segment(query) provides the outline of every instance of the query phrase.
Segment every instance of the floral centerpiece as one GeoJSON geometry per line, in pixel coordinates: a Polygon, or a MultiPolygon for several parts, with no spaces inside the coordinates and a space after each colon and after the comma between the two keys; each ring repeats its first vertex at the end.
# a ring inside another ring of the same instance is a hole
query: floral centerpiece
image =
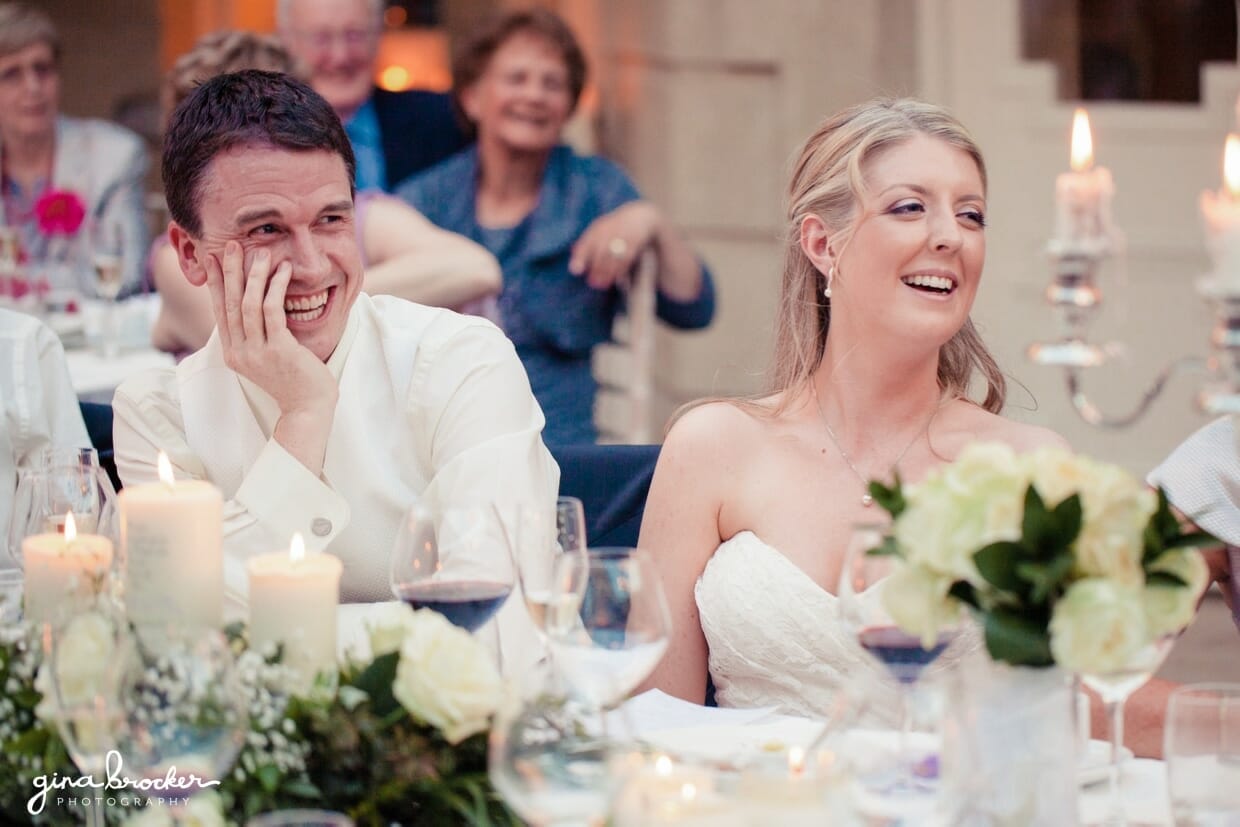
{"type": "MultiPolygon", "coordinates": [[[[1171,641],[1190,621],[1209,577],[1205,563],[1192,546],[1216,542],[1206,533],[1183,530],[1161,490],[1151,490],[1121,468],[1060,450],[1041,450],[1021,455],[1001,444],[975,444],[913,486],[871,484],[871,495],[894,517],[893,530],[878,553],[894,554],[903,561],[884,582],[882,602],[895,623],[930,647],[968,611],[977,619],[989,658],[966,655],[948,697],[942,751],[945,794],[951,822],[1028,827],[1068,827],[1076,823],[1076,725],[1080,718],[1072,675],[1126,692],[1155,670],[1171,641]]],[[[1105,697],[1112,721],[1112,739],[1119,744],[1123,697],[1105,697]]],[[[1119,748],[1114,749],[1112,778],[1118,778],[1119,748]]]]}
{"type": "MultiPolygon", "coordinates": [[[[363,663],[349,658],[341,664],[336,691],[318,690],[290,698],[285,692],[289,677],[276,652],[259,652],[248,646],[242,627],[232,627],[229,635],[249,708],[249,732],[232,772],[217,785],[191,799],[184,815],[203,827],[244,823],[250,816],[277,809],[310,807],[347,812],[358,825],[425,824],[517,825],[493,791],[486,776],[487,731],[500,697],[500,682],[491,654],[468,634],[429,610],[415,612],[404,604],[388,607],[370,626],[371,658],[363,663]]],[[[36,813],[31,805],[38,790],[50,787],[49,779],[75,779],[78,775],[57,732],[53,709],[44,700],[46,679],[40,679],[39,647],[27,637],[0,644],[0,805],[3,823],[80,824],[80,814],[45,795],[36,813]]],[[[110,824],[171,825],[170,813],[124,791],[104,791],[117,802],[107,810],[110,824]]]]}
{"type": "Polygon", "coordinates": [[[1117,670],[1152,639],[1181,631],[1191,620],[1208,578],[1206,564],[1192,547],[1217,542],[1205,532],[1185,532],[1170,510],[1165,494],[1148,488],[1120,467],[1059,450],[1040,450],[1019,456],[1002,444],[976,444],[965,449],[954,462],[933,471],[916,486],[871,484],[872,495],[894,518],[893,532],[883,551],[898,555],[906,563],[892,575],[883,600],[896,623],[931,644],[941,630],[954,624],[967,606],[982,625],[987,651],[994,660],[1032,667],[1060,666],[1073,672],[1103,673],[1117,670]]]}

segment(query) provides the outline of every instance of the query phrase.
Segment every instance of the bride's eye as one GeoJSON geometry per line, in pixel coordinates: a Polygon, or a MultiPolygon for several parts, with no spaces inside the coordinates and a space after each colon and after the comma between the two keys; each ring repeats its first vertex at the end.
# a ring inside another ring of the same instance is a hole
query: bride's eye
{"type": "Polygon", "coordinates": [[[969,221],[979,228],[985,228],[987,224],[984,214],[980,210],[970,209],[960,212],[958,215],[962,218],[969,221]]]}
{"type": "Polygon", "coordinates": [[[923,213],[925,209],[923,204],[917,201],[898,202],[887,211],[894,215],[913,215],[923,213]]]}

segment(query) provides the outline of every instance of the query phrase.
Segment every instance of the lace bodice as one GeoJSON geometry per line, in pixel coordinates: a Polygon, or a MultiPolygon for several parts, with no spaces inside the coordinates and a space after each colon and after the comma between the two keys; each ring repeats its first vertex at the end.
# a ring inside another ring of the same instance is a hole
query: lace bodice
{"type": "Polygon", "coordinates": [[[749,531],[742,531],[718,546],[694,588],[701,624],[709,649],[709,670],[716,689],[716,702],[723,707],[777,706],[780,713],[817,718],[829,717],[835,697],[851,680],[865,679],[873,708],[893,715],[899,704],[895,688],[886,681],[876,681],[875,667],[857,651],[836,615],[836,599],[785,556],[749,531]]]}

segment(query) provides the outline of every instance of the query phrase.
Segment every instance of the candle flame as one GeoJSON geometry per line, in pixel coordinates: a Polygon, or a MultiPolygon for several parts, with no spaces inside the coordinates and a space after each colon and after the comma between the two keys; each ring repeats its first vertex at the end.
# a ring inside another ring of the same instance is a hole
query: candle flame
{"type": "Polygon", "coordinates": [[[305,546],[303,536],[298,532],[293,534],[290,543],[289,553],[290,561],[294,563],[300,563],[305,557],[305,546]]]}
{"type": "Polygon", "coordinates": [[[158,454],[157,464],[159,480],[166,485],[172,485],[175,481],[170,462],[166,454],[161,450],[158,454]]]}
{"type": "Polygon", "coordinates": [[[686,803],[694,801],[697,795],[697,789],[695,784],[691,783],[684,783],[681,788],[681,798],[686,803]]]}
{"type": "Polygon", "coordinates": [[[1240,198],[1240,135],[1233,133],[1226,138],[1223,167],[1224,181],[1227,190],[1233,198],[1240,198]]]}
{"type": "Polygon", "coordinates": [[[804,748],[798,746],[790,748],[788,756],[788,766],[789,772],[792,777],[799,777],[804,773],[806,756],[804,748]]]}
{"type": "Polygon", "coordinates": [[[658,775],[666,777],[671,775],[673,769],[673,765],[669,756],[665,755],[659,755],[655,762],[655,771],[658,775]]]}
{"type": "Polygon", "coordinates": [[[1082,108],[1077,108],[1074,113],[1071,143],[1071,167],[1074,172],[1087,172],[1093,166],[1093,144],[1089,121],[1086,111],[1082,108]]]}
{"type": "Polygon", "coordinates": [[[66,543],[71,542],[76,538],[77,532],[75,521],[71,511],[66,513],[66,517],[64,525],[64,538],[66,543]]]}

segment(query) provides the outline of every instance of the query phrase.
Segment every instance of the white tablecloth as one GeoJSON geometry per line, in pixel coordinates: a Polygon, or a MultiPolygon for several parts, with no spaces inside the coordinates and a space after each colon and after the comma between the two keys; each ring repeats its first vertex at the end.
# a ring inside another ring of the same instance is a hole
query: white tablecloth
{"type": "Polygon", "coordinates": [[[119,354],[107,359],[86,343],[96,341],[103,307],[101,302],[88,300],[83,302],[81,313],[50,319],[49,324],[60,333],[66,348],[66,358],[73,386],[79,397],[91,401],[110,402],[112,393],[129,376],[142,371],[174,364],[174,357],[150,347],[150,331],[159,309],[159,297],[153,294],[134,297],[117,305],[119,354]]]}

